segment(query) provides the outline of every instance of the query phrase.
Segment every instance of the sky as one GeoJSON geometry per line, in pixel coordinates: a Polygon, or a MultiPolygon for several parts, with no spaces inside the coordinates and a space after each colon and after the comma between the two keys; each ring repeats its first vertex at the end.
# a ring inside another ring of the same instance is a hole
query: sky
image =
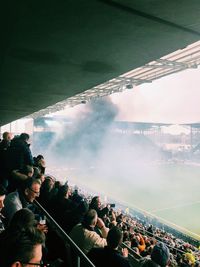
{"type": "Polygon", "coordinates": [[[121,94],[113,95],[112,98],[113,102],[117,104],[120,108],[119,119],[132,121],[155,122],[172,123],[176,124],[183,123],[200,122],[200,104],[199,106],[200,92],[199,88],[200,82],[200,68],[192,70],[188,70],[162,78],[152,82],[151,84],[146,84],[136,87],[131,90],[127,90],[121,94]]]}
{"type": "MultiPolygon", "coordinates": [[[[191,69],[187,70],[161,78],[150,83],[136,86],[132,89],[128,89],[122,92],[114,94],[110,96],[112,102],[117,105],[119,111],[116,120],[120,120],[138,122],[172,123],[174,125],[167,129],[166,132],[178,133],[183,132],[188,133],[189,129],[178,126],[178,124],[196,122],[200,122],[200,92],[199,88],[200,82],[200,68],[196,69],[191,69]]],[[[87,105],[79,105],[72,108],[67,108],[66,110],[56,113],[57,114],[66,115],[73,118],[85,110],[87,105]]]]}

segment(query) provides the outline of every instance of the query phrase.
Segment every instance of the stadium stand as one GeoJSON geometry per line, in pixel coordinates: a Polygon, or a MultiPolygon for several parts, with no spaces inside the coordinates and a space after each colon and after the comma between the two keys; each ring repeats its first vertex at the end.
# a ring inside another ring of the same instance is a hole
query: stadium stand
{"type": "MultiPolygon", "coordinates": [[[[123,234],[123,242],[119,242],[113,246],[115,255],[106,245],[106,241],[102,246],[118,259],[119,266],[126,266],[125,263],[138,267],[148,263],[157,266],[178,266],[183,267],[188,266],[199,267],[200,263],[199,241],[192,238],[166,226],[153,219],[148,217],[137,211],[132,211],[132,215],[127,214],[120,209],[115,208],[106,203],[102,204],[99,196],[92,196],[85,192],[79,191],[77,187],[73,190],[68,183],[63,185],[50,176],[45,176],[44,173],[44,168],[42,168],[34,174],[34,172],[25,177],[25,181],[17,185],[17,191],[24,189],[23,199],[19,197],[22,204],[27,204],[18,207],[6,229],[2,228],[0,236],[0,245],[5,254],[0,252],[0,256],[2,263],[2,267],[12,266],[7,263],[8,250],[22,235],[33,244],[39,244],[43,243],[42,250],[44,264],[40,262],[35,265],[44,266],[77,266],[90,267],[95,266],[84,253],[88,253],[92,247],[98,247],[91,235],[97,239],[102,240],[107,237],[107,231],[109,230],[107,238],[113,237],[109,229],[119,229],[123,234]],[[83,229],[81,242],[86,242],[86,234],[90,235],[88,241],[93,240],[85,252],[82,251],[69,236],[70,232],[77,228],[83,229]],[[46,239],[45,244],[42,235],[36,243],[33,231],[39,231],[46,235],[46,239]],[[88,214],[90,214],[92,210],[88,208],[96,209],[94,218],[89,220],[88,214]],[[34,181],[36,181],[37,189],[32,187],[34,181]],[[16,233],[15,239],[10,239],[10,236],[16,233]],[[44,174],[44,179],[40,179],[40,174],[44,174]],[[2,248],[4,243],[7,244],[7,248],[2,248]],[[36,230],[29,230],[34,226],[36,230]],[[169,249],[169,262],[167,257],[169,249]],[[29,212],[24,207],[29,208],[29,212]],[[46,218],[47,222],[43,219],[46,218]]],[[[21,263],[26,263],[35,259],[30,257],[25,260],[21,259],[21,263]]],[[[8,176],[8,181],[11,185],[14,180],[10,179],[11,172],[8,176]]],[[[44,159],[40,154],[38,159],[44,159]]],[[[104,248],[99,252],[104,254],[104,248]]],[[[6,219],[2,216],[2,223],[6,219]]],[[[108,245],[112,244],[109,238],[108,245]]],[[[109,262],[109,256],[105,262],[109,262]]],[[[11,261],[16,262],[15,257],[11,261]]],[[[6,156],[6,161],[10,158],[6,156]]],[[[4,200],[2,199],[2,209],[4,200]]],[[[5,195],[4,189],[2,194],[5,195]]]]}

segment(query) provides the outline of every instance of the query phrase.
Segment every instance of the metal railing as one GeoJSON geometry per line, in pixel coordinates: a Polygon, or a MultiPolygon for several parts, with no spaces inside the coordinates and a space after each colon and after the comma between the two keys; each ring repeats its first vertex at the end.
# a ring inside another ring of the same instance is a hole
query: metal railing
{"type": "Polygon", "coordinates": [[[61,227],[52,217],[41,205],[38,201],[35,200],[34,203],[42,212],[45,216],[46,216],[47,220],[50,224],[55,230],[58,234],[63,240],[65,242],[70,245],[70,247],[73,252],[73,257],[75,254],[75,263],[73,260],[73,266],[71,262],[71,266],[76,267],[80,267],[82,262],[84,265],[84,267],[95,267],[95,266],[82,251],[74,242],[65,232],[61,227]]]}
{"type": "Polygon", "coordinates": [[[140,266],[140,259],[142,259],[142,256],[138,254],[129,246],[125,243],[123,242],[120,246],[120,248],[127,248],[129,252],[128,257],[129,261],[131,265],[131,266],[138,267],[140,266]]]}

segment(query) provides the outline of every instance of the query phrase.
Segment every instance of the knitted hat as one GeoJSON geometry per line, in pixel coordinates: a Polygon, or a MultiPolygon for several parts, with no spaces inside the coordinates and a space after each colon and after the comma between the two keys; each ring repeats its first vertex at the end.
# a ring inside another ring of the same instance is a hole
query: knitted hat
{"type": "Polygon", "coordinates": [[[154,246],[151,256],[151,259],[156,263],[163,267],[165,267],[166,266],[168,262],[170,257],[170,253],[168,247],[163,243],[160,242],[158,243],[154,246]]]}

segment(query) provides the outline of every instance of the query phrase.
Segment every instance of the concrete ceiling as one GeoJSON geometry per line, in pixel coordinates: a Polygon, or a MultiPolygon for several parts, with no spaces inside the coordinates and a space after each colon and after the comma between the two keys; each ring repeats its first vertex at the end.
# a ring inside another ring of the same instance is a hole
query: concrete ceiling
{"type": "Polygon", "coordinates": [[[200,4],[198,0],[89,0],[8,0],[1,4],[0,13],[1,36],[0,47],[0,126],[25,116],[95,86],[132,69],[136,68],[186,46],[200,39],[200,4]]]}

